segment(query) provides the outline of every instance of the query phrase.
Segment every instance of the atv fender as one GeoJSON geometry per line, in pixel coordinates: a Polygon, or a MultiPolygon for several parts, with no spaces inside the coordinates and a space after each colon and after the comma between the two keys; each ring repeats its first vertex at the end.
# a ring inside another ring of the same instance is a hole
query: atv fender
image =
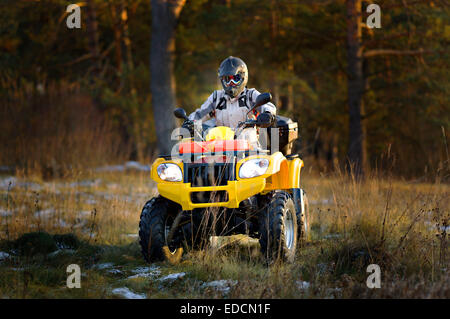
{"type": "Polygon", "coordinates": [[[266,177],[266,186],[263,192],[269,192],[269,191],[282,189],[287,190],[300,187],[300,175],[301,169],[304,165],[303,161],[300,158],[286,159],[279,151],[271,156],[271,164],[273,164],[273,168],[274,169],[270,170],[270,165],[267,173],[262,176],[266,177]]]}

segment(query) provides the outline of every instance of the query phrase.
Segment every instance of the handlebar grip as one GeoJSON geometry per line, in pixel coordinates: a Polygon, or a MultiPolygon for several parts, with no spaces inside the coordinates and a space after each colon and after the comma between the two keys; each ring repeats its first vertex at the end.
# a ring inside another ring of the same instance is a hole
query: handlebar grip
{"type": "Polygon", "coordinates": [[[256,121],[254,120],[248,120],[250,121],[246,121],[244,126],[247,127],[252,127],[256,125],[256,121]]]}

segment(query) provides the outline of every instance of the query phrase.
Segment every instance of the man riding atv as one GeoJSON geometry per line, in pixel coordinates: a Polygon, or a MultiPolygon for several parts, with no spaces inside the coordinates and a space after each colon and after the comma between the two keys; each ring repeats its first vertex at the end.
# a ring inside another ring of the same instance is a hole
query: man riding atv
{"type": "Polygon", "coordinates": [[[280,259],[293,262],[298,239],[306,238],[309,227],[307,198],[300,186],[300,172],[304,162],[295,154],[291,154],[293,142],[298,138],[297,124],[290,119],[275,115],[276,109],[269,93],[260,93],[254,89],[247,89],[248,73],[247,67],[241,59],[230,56],[220,64],[219,76],[224,90],[213,92],[204,104],[188,117],[182,108],[175,109],[174,116],[185,120],[182,127],[188,132],[172,150],[172,154],[160,155],[154,162],[151,169],[151,178],[156,182],[159,195],[146,202],[140,217],[139,230],[140,243],[145,260],[149,262],[180,257],[184,246],[199,248],[208,243],[210,236],[225,236],[242,233],[259,240],[262,254],[269,260],[280,259]],[[204,120],[216,121],[211,129],[197,123],[204,120]],[[266,143],[259,143],[266,129],[266,143]]]}
{"type": "MultiPolygon", "coordinates": [[[[229,127],[234,129],[237,128],[239,123],[247,120],[247,114],[256,99],[261,94],[255,88],[249,89],[246,87],[248,80],[248,69],[244,61],[236,57],[230,56],[221,62],[218,72],[218,76],[224,90],[214,91],[202,105],[202,106],[189,115],[189,119],[184,122],[182,127],[189,129],[194,125],[194,121],[199,121],[204,122],[209,120],[213,120],[215,125],[229,127]]],[[[257,108],[253,112],[254,116],[258,117],[257,121],[267,123],[268,126],[273,123],[276,113],[276,109],[274,105],[269,102],[257,108]]],[[[244,139],[248,139],[253,142],[256,138],[256,133],[254,128],[244,130],[244,139]]]]}

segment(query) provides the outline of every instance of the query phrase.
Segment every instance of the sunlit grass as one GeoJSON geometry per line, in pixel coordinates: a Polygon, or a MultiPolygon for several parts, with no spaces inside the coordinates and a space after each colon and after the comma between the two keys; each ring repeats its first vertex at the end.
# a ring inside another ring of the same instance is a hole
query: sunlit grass
{"type": "MultiPolygon", "coordinates": [[[[148,267],[141,256],[137,236],[140,211],[147,200],[156,194],[156,190],[147,173],[91,173],[76,174],[70,179],[43,181],[38,178],[16,176],[11,185],[1,184],[0,197],[0,236],[4,243],[15,240],[25,233],[40,231],[52,234],[74,233],[84,245],[73,252],[59,254],[52,257],[48,255],[23,257],[17,256],[0,262],[0,296],[14,298],[114,298],[113,288],[126,287],[149,298],[305,298],[380,297],[449,297],[449,270],[448,238],[450,186],[446,184],[426,184],[408,183],[389,179],[369,178],[363,184],[339,175],[323,177],[306,173],[302,182],[307,192],[310,204],[311,226],[309,241],[299,246],[296,261],[292,264],[267,265],[258,252],[258,243],[231,245],[219,250],[208,247],[203,251],[186,251],[180,264],[157,263],[150,266],[158,268],[158,277],[133,276],[137,267],[148,267]],[[83,273],[81,290],[65,288],[66,266],[72,263],[80,263],[83,273]],[[379,264],[382,270],[382,289],[371,290],[366,287],[366,267],[372,263],[379,264]],[[226,291],[204,285],[215,280],[231,281],[226,291]],[[165,282],[158,280],[164,275],[185,272],[181,279],[165,282]],[[111,267],[100,269],[96,265],[110,263],[111,267]]],[[[8,246],[2,245],[0,251],[6,251],[8,246]]]]}

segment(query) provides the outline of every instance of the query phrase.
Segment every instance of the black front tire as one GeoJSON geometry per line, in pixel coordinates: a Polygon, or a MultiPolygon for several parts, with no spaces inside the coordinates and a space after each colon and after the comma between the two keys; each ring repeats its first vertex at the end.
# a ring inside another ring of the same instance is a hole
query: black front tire
{"type": "Polygon", "coordinates": [[[261,214],[259,222],[260,228],[260,240],[261,252],[268,261],[273,261],[280,260],[290,262],[294,262],[297,243],[297,220],[294,202],[290,194],[284,191],[274,193],[268,206],[261,214]]]}
{"type": "Polygon", "coordinates": [[[145,204],[140,217],[139,230],[140,245],[144,259],[148,262],[161,261],[166,259],[163,249],[164,246],[168,246],[171,254],[175,254],[179,247],[173,245],[175,244],[168,245],[166,241],[167,232],[166,227],[170,226],[170,222],[174,220],[179,210],[176,204],[160,196],[153,198],[145,204]]]}

